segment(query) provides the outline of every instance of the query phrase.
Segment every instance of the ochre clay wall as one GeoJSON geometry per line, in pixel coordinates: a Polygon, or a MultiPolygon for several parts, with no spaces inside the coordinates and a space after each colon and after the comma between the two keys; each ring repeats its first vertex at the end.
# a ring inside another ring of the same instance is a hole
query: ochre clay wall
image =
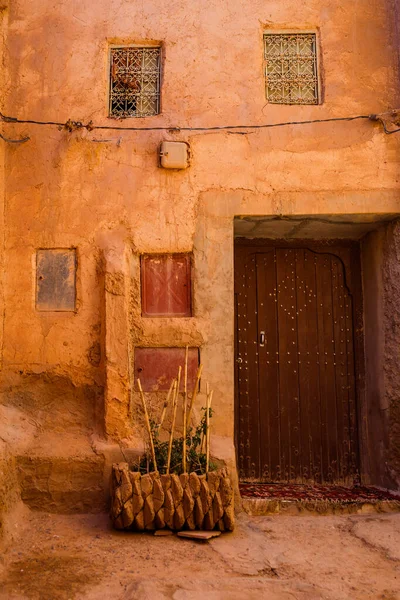
{"type": "Polygon", "coordinates": [[[365,322],[366,374],[367,401],[362,419],[362,429],[366,446],[363,450],[364,464],[364,473],[370,481],[385,487],[400,488],[400,403],[399,352],[400,312],[399,298],[400,294],[400,222],[396,221],[383,228],[366,236],[362,243],[362,252],[365,322]]]}
{"type": "MultiPolygon", "coordinates": [[[[3,328],[4,306],[4,287],[3,283],[4,267],[4,222],[5,168],[5,152],[6,148],[4,142],[0,139],[0,228],[1,235],[0,240],[0,348],[3,348],[3,328]]],[[[2,65],[4,65],[6,40],[8,23],[8,16],[5,3],[0,2],[0,60],[2,65]]],[[[0,69],[0,88],[4,89],[6,81],[6,74],[4,69],[0,69]]],[[[4,95],[2,94],[0,101],[0,105],[2,112],[4,109],[4,95]]],[[[0,362],[0,369],[2,364],[2,353],[1,351],[0,362]]]]}
{"type": "MultiPolygon", "coordinates": [[[[233,466],[234,331],[233,312],[233,219],[235,215],[291,215],[400,213],[398,137],[385,136],[379,124],[361,120],[239,132],[166,132],[60,131],[54,126],[5,124],[8,136],[30,135],[31,141],[19,146],[1,145],[0,154],[6,152],[4,252],[4,324],[2,390],[5,401],[30,408],[48,429],[101,431],[118,440],[129,437],[139,448],[143,434],[140,419],[131,419],[131,379],[129,366],[136,345],[200,345],[204,364],[203,379],[214,389],[213,452],[233,466]],[[194,256],[194,317],[179,319],[143,319],[140,314],[139,285],[139,253],[192,251],[194,256]],[[43,248],[78,248],[77,313],[45,313],[35,311],[35,250],[43,248]],[[186,171],[168,171],[158,168],[157,150],[161,140],[186,140],[192,149],[192,164],[186,171]],[[49,402],[58,409],[57,419],[49,419],[49,402]]],[[[9,0],[6,58],[4,113],[24,119],[65,122],[68,118],[101,125],[202,127],[320,119],[383,112],[399,104],[397,62],[391,4],[383,0],[288,2],[271,3],[255,0],[224,2],[173,1],[127,2],[116,0],[68,2],[9,0]],[[268,28],[318,31],[323,103],[317,106],[284,106],[266,104],[263,69],[263,31],[268,28]],[[148,42],[160,42],[163,50],[162,110],[160,116],[116,122],[107,117],[108,45],[148,42]]]]}
{"type": "Polygon", "coordinates": [[[391,484],[395,483],[400,488],[400,396],[399,373],[399,343],[400,321],[400,306],[399,302],[400,292],[400,225],[398,221],[396,224],[388,228],[385,247],[385,261],[383,274],[385,305],[384,318],[385,346],[384,378],[385,384],[385,405],[389,414],[387,421],[388,433],[388,443],[385,458],[385,464],[387,476],[391,484]]]}

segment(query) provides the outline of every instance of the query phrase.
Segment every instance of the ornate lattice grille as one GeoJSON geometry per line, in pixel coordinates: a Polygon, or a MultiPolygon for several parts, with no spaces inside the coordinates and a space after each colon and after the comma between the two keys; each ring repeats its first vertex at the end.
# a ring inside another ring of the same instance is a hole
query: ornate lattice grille
{"type": "Polygon", "coordinates": [[[111,49],[110,74],[110,116],[122,118],[129,117],[144,117],[159,114],[160,96],[160,47],[123,47],[111,49]]]}
{"type": "Polygon", "coordinates": [[[288,104],[318,104],[318,80],[317,71],[316,34],[294,33],[287,34],[265,34],[264,39],[266,86],[266,95],[269,103],[288,104]]]}

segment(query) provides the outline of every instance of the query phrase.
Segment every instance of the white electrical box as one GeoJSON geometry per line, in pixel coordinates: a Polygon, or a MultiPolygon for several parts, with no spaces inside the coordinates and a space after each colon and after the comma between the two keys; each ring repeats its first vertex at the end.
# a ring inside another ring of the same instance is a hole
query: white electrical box
{"type": "Polygon", "coordinates": [[[186,169],[189,165],[189,146],[186,142],[168,141],[161,142],[160,151],[160,166],[169,169],[186,169]]]}

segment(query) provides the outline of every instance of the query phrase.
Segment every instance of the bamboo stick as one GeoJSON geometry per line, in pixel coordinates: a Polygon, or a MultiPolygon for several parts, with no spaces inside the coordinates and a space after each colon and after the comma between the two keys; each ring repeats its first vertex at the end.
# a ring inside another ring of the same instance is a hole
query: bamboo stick
{"type": "Polygon", "coordinates": [[[173,438],[175,425],[177,405],[180,385],[181,375],[181,367],[179,367],[178,372],[178,376],[176,381],[174,385],[175,391],[173,397],[173,417],[170,434],[167,460],[166,473],[169,474],[172,449],[173,438]]]}
{"type": "Polygon", "coordinates": [[[163,410],[161,415],[160,422],[158,426],[158,432],[160,432],[162,425],[166,415],[167,410],[169,405],[170,399],[174,385],[174,382],[177,380],[174,378],[171,382],[170,388],[169,388],[166,400],[164,404],[163,410]]]}
{"type": "Polygon", "coordinates": [[[191,399],[187,416],[186,424],[187,428],[190,424],[191,415],[195,400],[197,396],[199,384],[203,368],[203,364],[200,364],[198,369],[197,371],[196,378],[192,395],[191,399]]]}
{"type": "Polygon", "coordinates": [[[184,381],[183,404],[183,432],[182,455],[182,467],[183,473],[186,473],[186,439],[187,421],[186,423],[187,415],[187,388],[188,366],[188,345],[186,345],[185,355],[184,376],[184,381]]]}
{"type": "MultiPolygon", "coordinates": [[[[206,436],[204,432],[203,430],[202,437],[200,448],[200,452],[203,453],[204,453],[205,440],[206,436]]],[[[206,412],[207,410],[207,406],[209,394],[210,392],[209,388],[209,384],[210,383],[206,382],[206,412]]]]}
{"type": "Polygon", "coordinates": [[[206,426],[206,473],[208,473],[209,469],[209,465],[210,445],[210,414],[209,416],[210,411],[213,393],[213,391],[211,391],[207,399],[207,405],[206,426]]]}
{"type": "Polygon", "coordinates": [[[145,397],[143,391],[141,384],[140,379],[137,379],[137,382],[141,397],[144,411],[146,424],[148,431],[153,462],[154,470],[157,471],[157,465],[154,446],[150,423],[147,408],[145,397]]]}
{"type": "Polygon", "coordinates": [[[133,399],[135,390],[135,381],[134,366],[134,362],[132,354],[131,346],[128,342],[128,360],[129,374],[130,396],[130,405],[129,410],[131,418],[132,418],[132,411],[134,403],[133,399]]]}

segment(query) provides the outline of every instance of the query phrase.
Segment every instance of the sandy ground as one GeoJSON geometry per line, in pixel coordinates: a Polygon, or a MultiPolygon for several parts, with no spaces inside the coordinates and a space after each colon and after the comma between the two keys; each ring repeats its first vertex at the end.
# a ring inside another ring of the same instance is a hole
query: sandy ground
{"type": "Polygon", "coordinates": [[[269,600],[360,599],[400,600],[400,514],[349,516],[258,517],[240,516],[236,531],[207,542],[196,542],[175,537],[155,537],[150,534],[132,534],[115,532],[111,529],[106,515],[87,515],[71,516],[30,513],[23,533],[2,558],[0,577],[0,600],[33,599],[135,600],[188,599],[233,600],[265,598],[269,600]]]}

